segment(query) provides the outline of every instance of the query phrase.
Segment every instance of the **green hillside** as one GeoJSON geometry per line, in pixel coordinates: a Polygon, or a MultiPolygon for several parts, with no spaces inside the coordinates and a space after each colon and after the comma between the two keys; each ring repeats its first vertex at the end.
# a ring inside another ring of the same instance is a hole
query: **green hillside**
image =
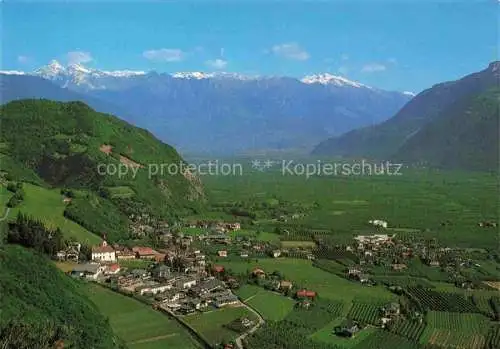
{"type": "Polygon", "coordinates": [[[80,348],[109,349],[122,347],[119,340],[113,333],[108,322],[99,312],[94,304],[86,298],[86,290],[82,285],[63,274],[45,257],[16,245],[0,245],[0,295],[0,347],[7,349],[49,349],[56,348],[55,344],[63,342],[65,348],[80,348]]]}
{"type": "MultiPolygon", "coordinates": [[[[91,245],[99,243],[101,238],[70,219],[65,217],[64,212],[69,206],[63,202],[60,190],[41,187],[28,183],[24,183],[23,188],[25,195],[23,202],[16,207],[9,210],[8,219],[10,220],[15,218],[19,212],[39,220],[43,222],[47,228],[52,229],[59,228],[64,234],[66,238],[71,238],[84,243],[91,245]]],[[[0,186],[0,215],[3,215],[5,205],[12,194],[7,190],[5,186],[0,186]]]]}
{"type": "Polygon", "coordinates": [[[500,94],[500,89],[494,89],[487,92],[459,103],[446,110],[439,118],[432,121],[407,141],[398,151],[395,157],[404,161],[419,162],[438,167],[455,168],[468,168],[476,170],[498,170],[499,148],[498,138],[499,126],[498,109],[500,94]]]}
{"type": "Polygon", "coordinates": [[[203,195],[201,184],[198,179],[180,171],[174,173],[166,171],[155,173],[149,170],[157,166],[175,164],[178,169],[183,161],[174,148],[159,141],[148,131],[134,127],[113,116],[96,112],[81,102],[64,103],[45,100],[20,100],[3,105],[0,109],[2,127],[0,131],[0,160],[1,170],[13,179],[26,181],[53,188],[69,188],[78,193],[65,211],[65,216],[79,223],[94,233],[100,234],[105,230],[111,241],[126,237],[130,215],[145,213],[158,218],[167,219],[196,208],[203,195]],[[119,169],[123,170],[123,175],[112,172],[119,169]]]}
{"type": "Polygon", "coordinates": [[[377,159],[397,159],[407,164],[420,162],[439,167],[479,170],[497,168],[497,155],[498,133],[493,132],[498,129],[498,120],[495,116],[494,97],[479,97],[483,94],[498,86],[500,62],[492,62],[486,69],[466,76],[458,80],[438,84],[420,93],[408,103],[395,115],[383,123],[351,131],[340,136],[326,140],[318,145],[313,151],[313,155],[329,156],[358,157],[377,159]]]}

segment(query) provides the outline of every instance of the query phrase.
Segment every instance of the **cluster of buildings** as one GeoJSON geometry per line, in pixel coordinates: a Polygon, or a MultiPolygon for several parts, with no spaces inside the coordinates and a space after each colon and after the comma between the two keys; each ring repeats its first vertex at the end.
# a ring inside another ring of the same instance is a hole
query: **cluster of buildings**
{"type": "Polygon", "coordinates": [[[116,244],[110,246],[104,239],[100,245],[92,247],[91,256],[91,261],[102,262],[114,262],[122,260],[139,259],[143,259],[159,261],[164,261],[166,254],[157,251],[149,247],[135,246],[137,247],[130,248],[116,244]]]}
{"type": "MultiPolygon", "coordinates": [[[[354,337],[363,329],[363,325],[359,322],[353,319],[349,318],[333,329],[333,333],[338,336],[350,338],[354,337]]],[[[380,308],[380,314],[379,323],[380,327],[385,328],[389,322],[393,321],[400,316],[400,304],[394,302],[388,304],[385,306],[380,308]]]]}
{"type": "Polygon", "coordinates": [[[154,299],[156,306],[160,307],[174,313],[185,315],[197,311],[202,311],[210,307],[220,308],[227,306],[240,304],[238,297],[231,292],[231,283],[222,281],[213,276],[209,276],[207,272],[199,273],[191,273],[175,272],[168,266],[164,264],[160,264],[149,270],[141,269],[131,270],[113,278],[118,287],[121,291],[136,294],[154,299]]]}
{"type": "Polygon", "coordinates": [[[387,221],[382,220],[378,219],[374,219],[376,220],[369,220],[368,223],[376,227],[385,228],[389,227],[387,221]]]}
{"type": "Polygon", "coordinates": [[[221,233],[240,230],[242,225],[238,222],[225,222],[221,221],[199,220],[192,221],[186,222],[184,224],[185,227],[193,228],[197,228],[210,229],[221,233]]]}
{"type": "Polygon", "coordinates": [[[473,256],[464,248],[452,248],[440,246],[436,239],[428,239],[418,236],[407,236],[403,239],[397,239],[395,235],[376,234],[372,235],[359,235],[354,238],[355,242],[345,247],[346,250],[354,255],[351,259],[355,261],[356,265],[346,269],[346,276],[362,283],[373,284],[365,270],[371,269],[371,266],[377,266],[389,269],[392,273],[403,272],[410,268],[412,264],[416,262],[434,268],[438,268],[449,276],[449,280],[454,280],[458,287],[467,288],[472,288],[475,281],[472,269],[481,268],[480,264],[474,261],[473,256]]]}
{"type": "Polygon", "coordinates": [[[81,264],[76,264],[70,273],[71,276],[93,280],[97,280],[101,277],[104,277],[118,274],[122,268],[116,263],[111,264],[91,263],[83,263],[81,264]]]}
{"type": "Polygon", "coordinates": [[[71,272],[72,276],[84,278],[100,282],[108,282],[122,292],[151,298],[157,306],[177,314],[187,314],[197,311],[202,311],[210,307],[219,308],[227,306],[241,305],[237,296],[232,293],[231,289],[240,286],[235,279],[222,281],[208,274],[220,275],[225,269],[220,266],[208,272],[206,266],[205,255],[198,250],[185,245],[183,249],[174,243],[169,249],[157,251],[148,247],[134,247],[130,249],[116,245],[111,246],[104,241],[101,244],[92,248],[92,261],[88,263],[76,264],[71,272]],[[144,269],[140,268],[130,269],[119,267],[120,260],[133,258],[152,261],[150,266],[144,269]]]}

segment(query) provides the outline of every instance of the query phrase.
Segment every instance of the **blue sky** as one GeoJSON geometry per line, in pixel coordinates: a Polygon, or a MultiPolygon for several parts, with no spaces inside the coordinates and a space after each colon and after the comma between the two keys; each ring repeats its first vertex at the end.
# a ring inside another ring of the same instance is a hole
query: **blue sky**
{"type": "Polygon", "coordinates": [[[115,1],[36,2],[22,3],[4,0],[2,7],[2,69],[30,71],[55,58],[63,63],[78,62],[90,67],[108,70],[122,69],[153,70],[164,72],[221,70],[248,74],[302,76],[314,73],[327,72],[378,87],[393,90],[419,91],[442,81],[455,79],[486,67],[489,62],[498,59],[497,38],[498,1],[494,0],[457,2],[415,0],[381,1],[228,1],[155,2],[115,1]]]}

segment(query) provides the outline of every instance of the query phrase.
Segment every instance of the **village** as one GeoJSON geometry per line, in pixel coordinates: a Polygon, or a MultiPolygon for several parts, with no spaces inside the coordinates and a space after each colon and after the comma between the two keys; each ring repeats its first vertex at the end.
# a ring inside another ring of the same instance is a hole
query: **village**
{"type": "MultiPolygon", "coordinates": [[[[186,316],[211,312],[230,307],[246,307],[257,315],[253,318],[241,317],[225,325],[242,336],[258,329],[265,321],[235,293],[243,285],[255,285],[270,292],[292,300],[299,309],[314,307],[319,294],[313,289],[304,287],[285,277],[277,270],[266,270],[260,267],[254,267],[245,274],[231,272],[224,265],[226,261],[255,261],[265,259],[297,258],[311,261],[317,268],[324,269],[324,262],[334,263],[337,269],[327,270],[348,280],[368,287],[383,284],[396,293],[400,288],[384,281],[383,275],[406,275],[413,262],[417,261],[426,267],[438,269],[455,280],[462,280],[457,286],[465,288],[475,288],[481,285],[465,279],[460,274],[461,269],[481,266],[465,256],[464,251],[440,246],[435,240],[424,242],[417,238],[400,238],[395,234],[384,233],[388,225],[386,221],[372,220],[367,223],[374,228],[374,234],[354,236],[350,244],[329,246],[326,253],[320,242],[287,248],[274,243],[236,234],[241,228],[240,223],[197,221],[184,223],[185,229],[198,229],[203,232],[197,235],[167,230],[161,235],[165,248],[156,249],[145,246],[124,247],[118,244],[108,244],[104,239],[100,245],[92,247],[90,261],[79,261],[80,244],[73,244],[57,254],[57,259],[74,263],[69,275],[99,283],[116,291],[139,299],[183,322],[186,316]]],[[[395,321],[402,315],[400,304],[395,301],[378,307],[376,318],[370,325],[351,318],[332,329],[332,335],[343,337],[353,337],[366,326],[378,326],[382,328],[395,321]]],[[[404,314],[421,320],[421,313],[404,314]]],[[[237,341],[225,347],[242,346],[237,341]]]]}

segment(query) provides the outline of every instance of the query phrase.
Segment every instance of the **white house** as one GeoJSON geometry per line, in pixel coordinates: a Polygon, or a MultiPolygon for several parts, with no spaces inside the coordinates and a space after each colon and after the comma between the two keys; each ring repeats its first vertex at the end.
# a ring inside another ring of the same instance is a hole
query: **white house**
{"type": "Polygon", "coordinates": [[[104,241],[98,246],[93,246],[92,249],[92,260],[97,261],[111,262],[115,262],[116,260],[116,252],[113,247],[109,246],[106,241],[104,241]]]}
{"type": "Polygon", "coordinates": [[[195,285],[196,285],[197,282],[196,279],[192,278],[182,278],[176,282],[177,286],[184,289],[189,288],[190,288],[195,285]]]}
{"type": "Polygon", "coordinates": [[[386,221],[380,220],[371,220],[368,222],[374,226],[386,228],[388,227],[388,223],[386,221]]]}
{"type": "Polygon", "coordinates": [[[103,272],[105,268],[106,267],[102,266],[98,263],[88,263],[86,264],[79,264],[75,265],[75,266],[71,272],[71,275],[79,277],[83,277],[96,280],[103,272]]]}
{"type": "Polygon", "coordinates": [[[118,274],[120,271],[121,270],[120,265],[115,263],[116,264],[107,265],[105,271],[103,272],[107,275],[111,275],[118,274]]]}
{"type": "Polygon", "coordinates": [[[139,289],[139,293],[142,295],[146,293],[149,293],[156,294],[160,292],[164,292],[167,290],[171,289],[173,287],[169,284],[158,284],[156,285],[144,286],[139,289]]]}

